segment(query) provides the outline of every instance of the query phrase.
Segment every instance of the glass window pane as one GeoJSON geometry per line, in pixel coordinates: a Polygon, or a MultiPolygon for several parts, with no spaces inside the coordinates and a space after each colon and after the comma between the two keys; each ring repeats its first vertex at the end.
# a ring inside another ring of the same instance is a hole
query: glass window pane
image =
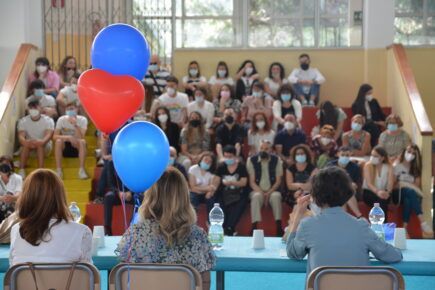
{"type": "Polygon", "coordinates": [[[185,19],[183,24],[182,20],[177,20],[177,44],[178,47],[202,48],[207,47],[231,47],[235,46],[234,35],[235,35],[233,22],[232,19],[223,20],[221,19],[185,19]],[[183,27],[179,31],[178,27],[183,27]],[[178,41],[181,38],[181,42],[178,41]]]}
{"type": "Polygon", "coordinates": [[[425,40],[423,28],[423,21],[421,17],[395,17],[395,26],[396,30],[395,35],[395,41],[408,45],[415,45],[424,44],[425,40]]]}
{"type": "Polygon", "coordinates": [[[324,15],[333,16],[345,15],[348,13],[349,1],[350,0],[321,0],[320,3],[320,13],[324,15]]]}
{"type": "Polygon", "coordinates": [[[425,0],[395,0],[395,9],[397,14],[404,13],[421,14],[423,11],[423,1],[425,0]]]}
{"type": "Polygon", "coordinates": [[[184,2],[185,4],[186,16],[233,16],[233,0],[189,0],[184,2]]]}
{"type": "Polygon", "coordinates": [[[133,3],[133,15],[138,15],[147,17],[148,16],[166,16],[170,17],[172,15],[172,11],[171,9],[172,5],[172,1],[170,0],[164,0],[160,1],[156,4],[155,1],[149,0],[134,0],[133,3]]]}
{"type": "Polygon", "coordinates": [[[343,47],[350,46],[349,35],[349,29],[348,22],[346,18],[320,18],[319,39],[319,47],[343,47]]]}
{"type": "Polygon", "coordinates": [[[435,17],[428,17],[427,22],[426,33],[427,31],[427,44],[433,45],[434,43],[435,45],[435,17]]]}

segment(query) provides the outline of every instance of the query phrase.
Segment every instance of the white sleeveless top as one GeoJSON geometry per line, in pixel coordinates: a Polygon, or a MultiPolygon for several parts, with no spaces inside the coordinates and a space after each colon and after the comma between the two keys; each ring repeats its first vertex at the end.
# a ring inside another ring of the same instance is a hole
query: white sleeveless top
{"type": "MultiPolygon", "coordinates": [[[[378,190],[386,190],[388,185],[388,179],[389,169],[389,165],[385,164],[383,164],[381,168],[380,174],[378,173],[376,173],[375,180],[375,184],[374,184],[378,190]]],[[[367,184],[367,182],[364,178],[363,187],[363,189],[367,189],[370,190],[370,189],[367,184]]]]}

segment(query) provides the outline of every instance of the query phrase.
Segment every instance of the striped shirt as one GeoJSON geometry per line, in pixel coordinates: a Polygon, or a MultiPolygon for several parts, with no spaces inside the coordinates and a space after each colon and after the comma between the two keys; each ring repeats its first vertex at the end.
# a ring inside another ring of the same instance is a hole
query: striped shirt
{"type": "Polygon", "coordinates": [[[171,75],[168,71],[163,69],[159,69],[159,71],[155,74],[149,71],[148,70],[143,81],[145,85],[152,85],[154,90],[154,93],[156,97],[160,96],[164,91],[167,84],[167,78],[171,75]]]}

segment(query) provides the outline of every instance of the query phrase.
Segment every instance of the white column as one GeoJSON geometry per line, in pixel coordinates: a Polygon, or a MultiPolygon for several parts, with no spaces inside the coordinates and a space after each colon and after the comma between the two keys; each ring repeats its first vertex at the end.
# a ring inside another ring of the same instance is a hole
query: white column
{"type": "Polygon", "coordinates": [[[384,48],[392,44],[394,40],[394,27],[395,5],[394,0],[364,0],[364,11],[363,15],[364,35],[364,48],[368,49],[371,48],[384,48]]]}

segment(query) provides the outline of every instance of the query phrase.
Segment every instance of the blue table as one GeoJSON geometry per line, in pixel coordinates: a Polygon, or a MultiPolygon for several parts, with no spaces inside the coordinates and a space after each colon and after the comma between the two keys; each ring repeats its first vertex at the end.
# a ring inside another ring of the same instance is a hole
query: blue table
{"type": "MultiPolygon", "coordinates": [[[[254,250],[251,248],[252,242],[252,237],[225,237],[224,246],[222,250],[216,252],[217,258],[217,264],[214,270],[217,272],[217,289],[223,289],[224,275],[225,271],[262,272],[278,272],[305,273],[306,269],[306,260],[301,261],[291,260],[286,257],[281,255],[285,247],[280,238],[265,238],[265,244],[266,248],[262,250],[254,250]]],[[[418,276],[435,276],[435,240],[407,240],[408,249],[403,251],[404,258],[402,262],[390,265],[400,271],[403,275],[418,276]]],[[[114,253],[115,249],[120,237],[106,237],[105,242],[105,247],[99,250],[97,256],[93,257],[93,262],[99,270],[110,270],[119,262],[114,253]]],[[[9,246],[4,245],[0,247],[0,272],[7,272],[8,266],[9,246]]],[[[371,265],[382,265],[384,264],[374,259],[371,265]]]]}

